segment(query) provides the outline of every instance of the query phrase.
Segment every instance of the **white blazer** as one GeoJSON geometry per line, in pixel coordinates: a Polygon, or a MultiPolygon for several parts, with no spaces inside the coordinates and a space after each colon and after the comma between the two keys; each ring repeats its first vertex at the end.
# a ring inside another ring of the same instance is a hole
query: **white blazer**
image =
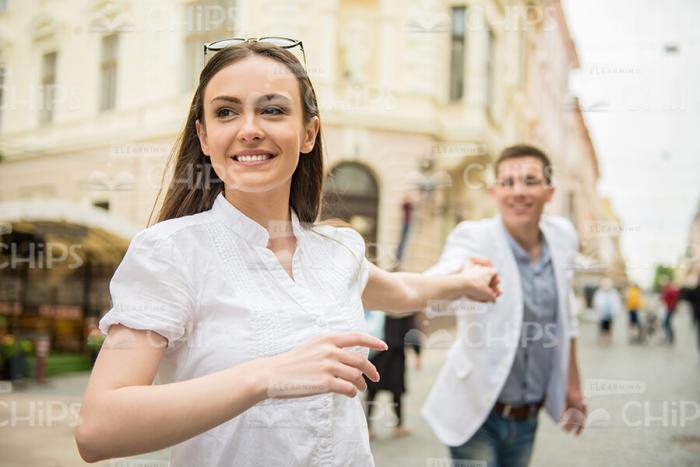
{"type": "MultiPolygon", "coordinates": [[[[465,300],[453,301],[446,311],[457,315],[457,336],[449,349],[447,359],[422,409],[423,415],[440,441],[447,446],[459,446],[468,441],[485,420],[496,402],[512,366],[519,341],[523,315],[523,298],[518,268],[502,227],[500,215],[493,218],[476,221],[463,221],[450,234],[438,263],[424,273],[429,275],[453,273],[462,268],[472,257],[479,256],[489,258],[500,275],[502,294],[494,304],[480,304],[465,300]]],[[[555,272],[558,300],[558,313],[556,331],[551,337],[557,348],[546,391],[545,410],[558,423],[564,407],[569,359],[570,339],[578,333],[571,282],[578,241],[575,229],[569,221],[560,217],[542,216],[540,228],[549,246],[555,272]]],[[[432,305],[427,311],[429,315],[436,310],[432,305]]]]}

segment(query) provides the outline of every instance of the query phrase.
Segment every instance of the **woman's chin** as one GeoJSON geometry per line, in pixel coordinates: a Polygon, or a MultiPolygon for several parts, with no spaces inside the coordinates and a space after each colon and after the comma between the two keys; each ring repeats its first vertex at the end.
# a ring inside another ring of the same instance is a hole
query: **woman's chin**
{"type": "Polygon", "coordinates": [[[226,191],[233,191],[242,193],[259,194],[271,192],[280,187],[283,183],[279,182],[275,183],[275,182],[264,181],[257,179],[259,180],[238,180],[234,182],[226,182],[226,191]]]}

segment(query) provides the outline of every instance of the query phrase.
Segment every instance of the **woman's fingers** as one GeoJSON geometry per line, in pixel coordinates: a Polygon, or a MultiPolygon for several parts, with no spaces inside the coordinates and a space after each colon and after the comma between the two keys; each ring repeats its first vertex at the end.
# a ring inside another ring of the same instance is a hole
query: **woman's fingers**
{"type": "Polygon", "coordinates": [[[338,356],[338,360],[342,363],[351,367],[353,367],[359,370],[366,375],[371,380],[375,382],[379,382],[380,376],[375,366],[365,357],[357,353],[344,350],[340,350],[338,356]]]}
{"type": "Polygon", "coordinates": [[[476,256],[478,257],[474,257],[470,258],[470,262],[473,264],[483,266],[492,266],[492,265],[491,261],[487,258],[486,257],[482,257],[476,256]]]}
{"type": "Polygon", "coordinates": [[[478,283],[478,289],[479,295],[475,299],[481,302],[487,302],[494,301],[497,295],[496,288],[492,284],[494,271],[489,268],[488,270],[484,270],[481,279],[478,283]]]}
{"type": "Polygon", "coordinates": [[[353,384],[341,378],[331,378],[329,385],[328,383],[329,392],[341,394],[352,398],[356,396],[357,392],[357,387],[353,384]]]}
{"type": "Polygon", "coordinates": [[[379,350],[385,350],[389,347],[381,340],[370,335],[358,332],[351,332],[319,336],[291,351],[270,358],[266,360],[271,367],[269,372],[271,389],[267,396],[277,398],[291,398],[331,392],[354,397],[358,390],[365,391],[368,387],[363,375],[374,381],[379,381],[379,375],[373,364],[360,353],[343,349],[347,347],[367,347],[379,350]]]}
{"type": "Polygon", "coordinates": [[[332,370],[333,374],[336,378],[340,378],[353,384],[357,389],[364,392],[367,388],[366,382],[362,376],[362,371],[356,368],[354,368],[338,362],[337,361],[332,370]]]}
{"type": "Polygon", "coordinates": [[[358,332],[350,332],[348,333],[342,333],[329,336],[330,341],[335,345],[341,348],[358,346],[365,347],[376,350],[387,350],[388,348],[387,344],[383,341],[371,335],[358,332]]]}

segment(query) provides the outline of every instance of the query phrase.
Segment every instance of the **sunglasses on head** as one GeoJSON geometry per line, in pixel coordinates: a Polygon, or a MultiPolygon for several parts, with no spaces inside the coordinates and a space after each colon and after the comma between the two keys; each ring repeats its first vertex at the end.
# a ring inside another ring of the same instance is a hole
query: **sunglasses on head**
{"type": "Polygon", "coordinates": [[[250,42],[260,42],[272,44],[279,47],[287,49],[291,49],[299,46],[301,53],[304,67],[306,67],[306,61],[305,54],[302,42],[299,40],[288,38],[271,36],[273,37],[251,38],[233,38],[218,40],[204,44],[204,56],[206,61],[207,53],[213,52],[214,53],[228,47],[250,42]]]}

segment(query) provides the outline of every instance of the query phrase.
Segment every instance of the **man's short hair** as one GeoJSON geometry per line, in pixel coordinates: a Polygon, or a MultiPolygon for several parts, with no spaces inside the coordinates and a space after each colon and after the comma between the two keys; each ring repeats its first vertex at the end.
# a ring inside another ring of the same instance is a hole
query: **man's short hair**
{"type": "Polygon", "coordinates": [[[525,144],[518,144],[507,147],[501,152],[494,165],[494,172],[497,177],[498,172],[498,168],[501,163],[507,160],[526,157],[533,157],[541,161],[543,165],[543,174],[548,185],[551,184],[553,172],[551,161],[547,155],[541,150],[533,146],[525,144]]]}

